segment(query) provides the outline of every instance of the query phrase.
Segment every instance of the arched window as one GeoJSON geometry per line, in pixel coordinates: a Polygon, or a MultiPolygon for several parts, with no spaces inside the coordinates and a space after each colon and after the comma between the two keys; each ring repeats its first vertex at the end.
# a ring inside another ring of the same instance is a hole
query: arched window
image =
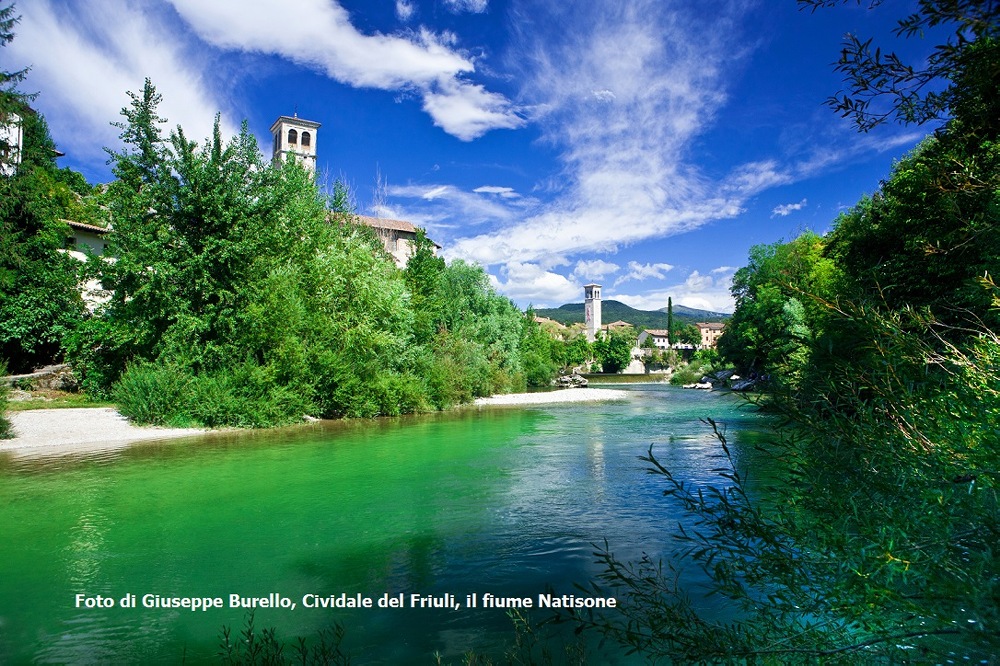
{"type": "Polygon", "coordinates": [[[311,134],[307,131],[303,131],[301,137],[301,147],[309,147],[311,143],[311,134]]]}
{"type": "Polygon", "coordinates": [[[288,132],[288,143],[293,145],[298,143],[298,132],[294,129],[290,129],[288,132]]]}

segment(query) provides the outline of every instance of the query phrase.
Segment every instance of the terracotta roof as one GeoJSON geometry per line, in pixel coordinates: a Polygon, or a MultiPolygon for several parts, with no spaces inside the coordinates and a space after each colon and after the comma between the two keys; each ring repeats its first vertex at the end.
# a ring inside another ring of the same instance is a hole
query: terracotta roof
{"type": "Polygon", "coordinates": [[[713,322],[711,323],[697,323],[696,326],[700,329],[705,328],[711,330],[721,330],[725,327],[724,323],[713,322]]]}
{"type": "Polygon", "coordinates": [[[650,335],[660,337],[668,337],[668,331],[665,329],[647,329],[644,331],[650,335]]]}
{"type": "Polygon", "coordinates": [[[622,320],[619,320],[605,325],[601,328],[620,327],[629,327],[633,325],[622,320]]]}
{"type": "Polygon", "coordinates": [[[413,224],[405,221],[377,218],[366,216],[357,216],[362,223],[373,228],[380,229],[387,229],[412,233],[416,233],[417,229],[413,224]]]}
{"type": "Polygon", "coordinates": [[[87,231],[103,234],[109,232],[110,229],[89,224],[68,220],[61,220],[72,228],[87,231]]]}

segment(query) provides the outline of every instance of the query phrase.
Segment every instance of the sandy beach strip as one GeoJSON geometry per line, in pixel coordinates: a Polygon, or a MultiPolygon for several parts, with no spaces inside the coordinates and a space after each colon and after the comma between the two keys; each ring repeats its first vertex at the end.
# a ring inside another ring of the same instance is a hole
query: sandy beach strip
{"type": "MultiPolygon", "coordinates": [[[[0,440],[0,454],[7,453],[20,456],[55,455],[68,453],[121,448],[135,442],[196,436],[214,431],[192,428],[141,427],[132,424],[113,407],[97,408],[77,408],[43,409],[9,412],[8,417],[12,422],[16,436],[12,439],[0,440]]],[[[628,399],[632,395],[627,391],[611,389],[575,388],[544,392],[500,395],[476,399],[475,406],[525,406],[560,403],[591,402],[628,399]]]]}
{"type": "Polygon", "coordinates": [[[133,425],[114,408],[64,408],[60,409],[44,409],[9,412],[8,417],[14,426],[15,438],[0,441],[0,453],[9,452],[21,454],[67,452],[79,449],[117,448],[133,442],[203,435],[207,430],[188,428],[141,427],[133,425]]]}
{"type": "Polygon", "coordinates": [[[498,395],[476,399],[473,405],[480,406],[509,405],[528,405],[562,403],[589,402],[613,400],[625,400],[635,395],[631,392],[617,389],[580,388],[571,388],[545,392],[498,395]]]}

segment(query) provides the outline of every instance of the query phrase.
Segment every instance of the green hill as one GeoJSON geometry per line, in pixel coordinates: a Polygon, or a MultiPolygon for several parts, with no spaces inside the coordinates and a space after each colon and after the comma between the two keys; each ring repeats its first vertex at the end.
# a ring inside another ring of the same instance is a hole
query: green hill
{"type": "MultiPolygon", "coordinates": [[[[665,329],[667,325],[667,316],[666,309],[652,311],[638,310],[618,301],[605,299],[601,304],[603,325],[620,320],[630,323],[638,330],[647,329],[665,329]]],[[[675,325],[684,325],[702,322],[718,322],[727,320],[731,315],[675,305],[673,309],[675,325]]],[[[550,318],[565,325],[584,322],[584,303],[564,304],[558,308],[540,309],[535,310],[537,316],[550,318]]]]}

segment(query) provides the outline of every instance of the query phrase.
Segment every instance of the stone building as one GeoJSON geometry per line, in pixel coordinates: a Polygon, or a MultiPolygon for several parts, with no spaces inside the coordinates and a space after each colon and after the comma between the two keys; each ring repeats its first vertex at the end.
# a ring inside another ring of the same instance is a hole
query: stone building
{"type": "Polygon", "coordinates": [[[584,286],[585,294],[585,316],[586,334],[588,342],[594,342],[601,328],[601,285],[593,283],[584,286]]]}
{"type": "Polygon", "coordinates": [[[273,146],[272,159],[275,163],[293,158],[302,163],[309,172],[315,176],[316,170],[316,152],[317,136],[320,123],[298,118],[296,114],[291,117],[281,116],[273,123],[270,129],[273,136],[273,146]]]}
{"type": "MultiPolygon", "coordinates": [[[[385,249],[393,258],[398,267],[404,268],[410,257],[414,254],[417,229],[414,225],[406,221],[377,218],[366,216],[358,216],[359,221],[373,229],[382,241],[385,249]]],[[[441,247],[434,243],[435,253],[441,247]]]]}

